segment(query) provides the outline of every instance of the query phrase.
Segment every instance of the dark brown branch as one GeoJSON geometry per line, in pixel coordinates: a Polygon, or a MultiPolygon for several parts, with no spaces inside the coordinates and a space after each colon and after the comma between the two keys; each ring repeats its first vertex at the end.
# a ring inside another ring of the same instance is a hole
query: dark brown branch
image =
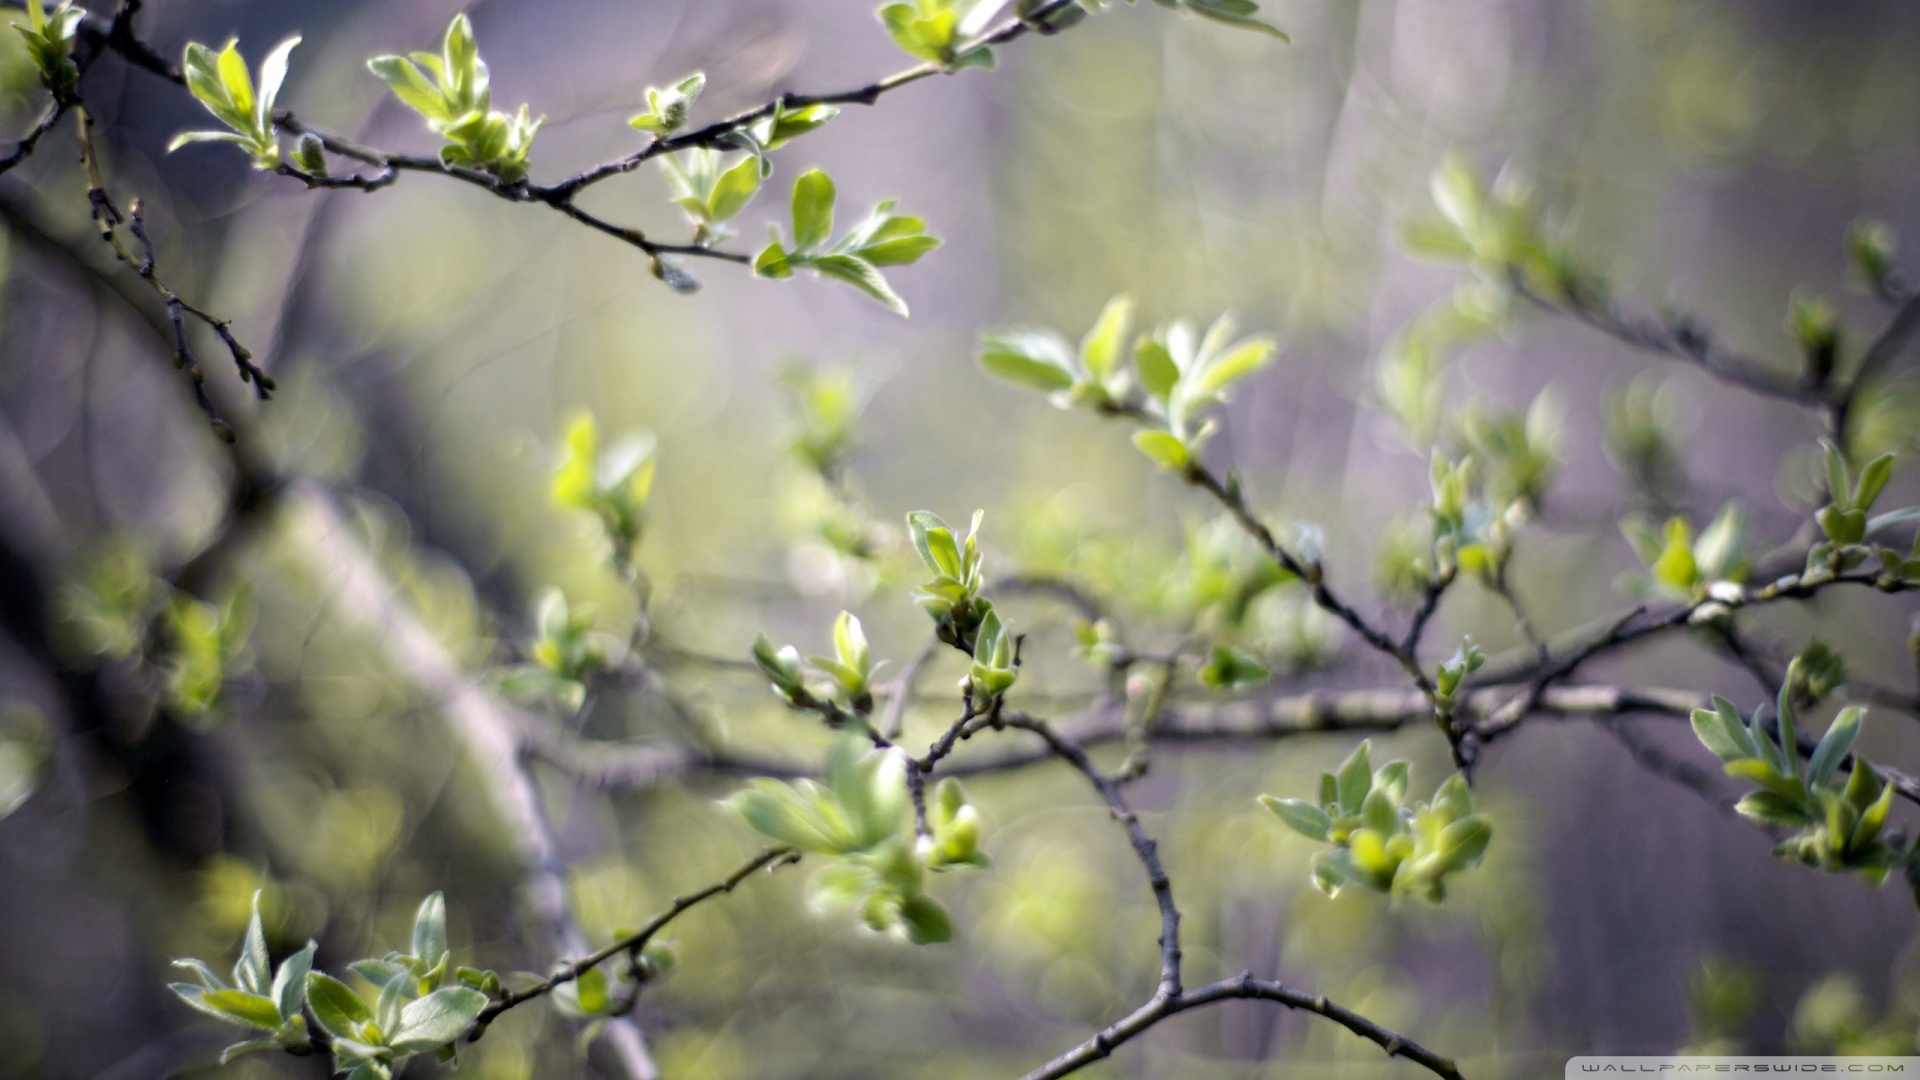
{"type": "Polygon", "coordinates": [[[1890,322],[1869,346],[1844,390],[1832,396],[1831,425],[1837,438],[1844,440],[1849,417],[1861,389],[1877,376],[1881,370],[1893,361],[1920,327],[1920,290],[1906,295],[1890,322]]]}
{"type": "Polygon", "coordinates": [[[1161,968],[1156,999],[1177,999],[1181,993],[1181,949],[1179,937],[1180,914],[1174,901],[1171,884],[1158,855],[1156,842],[1146,833],[1117,783],[1096,766],[1079,745],[1063,737],[1046,721],[1009,711],[1000,713],[1000,720],[1006,725],[1031,732],[1045,741],[1050,751],[1066,761],[1085,776],[1104,799],[1113,815],[1125,828],[1138,859],[1144,867],[1160,914],[1161,932],[1158,941],[1161,948],[1161,968]]]}
{"type": "Polygon", "coordinates": [[[1661,317],[1628,315],[1609,299],[1578,292],[1565,300],[1551,299],[1529,288],[1517,270],[1509,274],[1509,281],[1516,294],[1543,310],[1572,319],[1639,350],[1695,364],[1716,377],[1767,397],[1807,407],[1824,407],[1826,403],[1819,391],[1797,378],[1785,376],[1761,360],[1725,349],[1693,317],[1673,313],[1661,317]]]}
{"type": "MultiPolygon", "coordinates": [[[[733,146],[733,138],[740,130],[773,115],[778,110],[842,104],[874,105],[885,93],[932,76],[957,73],[957,69],[930,62],[911,67],[852,90],[822,94],[785,93],[768,102],[689,132],[655,141],[633,153],[592,168],[549,187],[535,189],[541,195],[568,201],[579,191],[608,178],[630,172],[655,157],[691,148],[733,146]]],[[[954,50],[957,56],[984,47],[1008,43],[1042,27],[1050,17],[1079,1],[1075,0],[1049,0],[1024,17],[1013,18],[954,50]]]]}
{"type": "Polygon", "coordinates": [[[1229,1000],[1267,1000],[1321,1016],[1380,1046],[1387,1054],[1409,1060],[1448,1080],[1463,1080],[1453,1060],[1436,1053],[1323,996],[1308,994],[1277,981],[1256,979],[1250,972],[1169,996],[1157,996],[1141,1008],[1043,1066],[1025,1075],[1021,1080],[1057,1080],[1109,1056],[1115,1048],[1150,1029],[1160,1021],[1186,1010],[1229,1000]]]}
{"type": "Polygon", "coordinates": [[[41,139],[57,125],[70,109],[72,103],[65,100],[55,100],[49,104],[39,120],[19,141],[12,152],[0,159],[0,174],[4,174],[23,162],[34,153],[41,139]]]}

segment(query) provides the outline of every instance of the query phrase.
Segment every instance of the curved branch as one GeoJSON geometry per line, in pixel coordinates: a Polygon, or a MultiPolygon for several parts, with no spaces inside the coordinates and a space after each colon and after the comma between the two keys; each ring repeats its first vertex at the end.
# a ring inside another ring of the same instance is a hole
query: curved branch
{"type": "Polygon", "coordinates": [[[1438,1054],[1325,997],[1306,993],[1274,980],[1261,980],[1249,972],[1167,997],[1156,996],[1151,1002],[1041,1067],[1026,1074],[1020,1080],[1051,1080],[1068,1075],[1109,1056],[1113,1049],[1148,1030],[1162,1020],[1186,1010],[1228,1000],[1263,1000],[1319,1015],[1380,1046],[1389,1055],[1409,1060],[1448,1080],[1464,1080],[1453,1060],[1438,1054]]]}

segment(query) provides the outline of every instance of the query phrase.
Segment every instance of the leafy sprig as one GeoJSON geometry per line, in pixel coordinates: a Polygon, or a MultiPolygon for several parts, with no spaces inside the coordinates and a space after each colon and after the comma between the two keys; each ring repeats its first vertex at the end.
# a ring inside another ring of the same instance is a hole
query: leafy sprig
{"type": "Polygon", "coordinates": [[[462,12],[451,19],[439,54],[417,50],[407,56],[383,55],[369,59],[367,68],[387,84],[397,98],[425,118],[430,129],[446,141],[439,154],[444,164],[488,172],[508,185],[526,178],[531,143],[546,120],[544,116],[534,119],[525,103],[512,115],[492,109],[488,67],[479,57],[469,18],[462,12]]]}
{"type": "Polygon", "coordinates": [[[195,142],[233,142],[248,152],[256,169],[271,170],[281,163],[281,149],[274,125],[275,100],[288,71],[289,52],[302,40],[297,34],[278,43],[262,61],[257,89],[233,38],[217,53],[195,41],[185,47],[182,69],[189,90],[229,131],[196,131],[179,134],[168,145],[169,152],[195,142]]]}
{"type": "Polygon", "coordinates": [[[816,168],[796,178],[791,206],[792,246],[785,245],[777,228],[770,225],[770,243],[754,260],[754,270],[760,276],[779,279],[790,278],[799,267],[855,286],[904,317],[909,307],[887,282],[879,268],[913,263],[942,242],[926,233],[923,219],[894,213],[894,201],[885,201],[838,240],[831,240],[837,195],[832,179],[816,168]]]}
{"type": "Polygon", "coordinates": [[[1493,835],[1490,820],[1473,812],[1472,797],[1463,777],[1456,773],[1441,785],[1431,802],[1404,806],[1411,767],[1404,761],[1393,761],[1375,771],[1370,764],[1370,741],[1362,741],[1335,773],[1322,774],[1317,801],[1261,795],[1258,801],[1297,833],[1334,846],[1313,859],[1314,884],[1330,896],[1351,885],[1395,897],[1414,895],[1436,905],[1445,899],[1447,877],[1479,863],[1493,835]]]}
{"type": "Polygon", "coordinates": [[[1855,706],[1840,710],[1802,768],[1793,693],[1810,680],[1802,659],[1794,659],[1776,701],[1774,730],[1767,731],[1762,708],[1746,717],[1727,699],[1715,695],[1712,709],[1694,709],[1690,720],[1698,741],[1723,761],[1726,773],[1757,785],[1735,805],[1740,814],[1761,824],[1794,831],[1774,848],[1777,856],[1830,872],[1856,872],[1877,883],[1916,857],[1902,832],[1886,830],[1895,788],[1880,778],[1866,759],[1856,755],[1844,781],[1838,774],[1864,723],[1866,711],[1855,706]]]}

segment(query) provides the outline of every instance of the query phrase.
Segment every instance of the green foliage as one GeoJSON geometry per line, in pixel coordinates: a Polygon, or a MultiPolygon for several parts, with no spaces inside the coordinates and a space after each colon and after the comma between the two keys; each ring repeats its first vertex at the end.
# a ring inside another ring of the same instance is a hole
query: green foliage
{"type": "Polygon", "coordinates": [[[703,243],[733,235],[724,225],[740,213],[758,192],[768,169],[764,158],[751,154],[742,155],[730,161],[717,149],[697,148],[661,158],[661,165],[674,192],[673,201],[696,227],[695,243],[703,243]]]}
{"type": "Polygon", "coordinates": [[[1485,664],[1485,653],[1468,637],[1463,640],[1452,656],[1437,667],[1434,681],[1435,689],[1434,696],[1436,707],[1445,715],[1450,715],[1458,701],[1458,696],[1465,679],[1485,664]]]}
{"type": "Polygon", "coordinates": [[[175,711],[187,717],[203,716],[213,709],[236,661],[244,651],[252,626],[252,612],[247,589],[235,589],[223,605],[211,604],[177,592],[166,607],[165,633],[170,647],[162,663],[166,700],[175,711]]]}
{"type": "Polygon", "coordinates": [[[691,107],[706,85],[705,74],[697,72],[668,88],[648,87],[646,91],[647,111],[630,117],[628,121],[629,126],[649,133],[663,138],[686,125],[691,107]]]}
{"type": "Polygon", "coordinates": [[[1846,235],[1846,247],[1850,265],[1867,289],[1881,295],[1892,295],[1891,286],[1895,267],[1894,256],[1898,247],[1897,236],[1892,228],[1883,221],[1863,220],[1853,223],[1846,235]]]}
{"type": "Polygon", "coordinates": [[[958,780],[948,777],[937,785],[929,809],[930,834],[920,839],[930,869],[936,872],[962,866],[985,867],[990,864],[987,856],[978,849],[982,827],[978,812],[967,799],[964,789],[958,780]]]}
{"type": "Polygon", "coordinates": [[[809,657],[809,663],[830,677],[849,701],[860,702],[869,697],[869,684],[874,668],[868,643],[859,620],[848,612],[842,612],[836,620],[833,633],[835,656],[830,658],[818,656],[809,657]]]}
{"type": "Polygon", "coordinates": [[[121,661],[141,653],[148,625],[167,586],[155,577],[150,559],[140,546],[125,537],[113,539],[83,560],[80,570],[62,592],[60,607],[64,634],[71,650],[88,656],[121,661]]]}
{"type": "Polygon", "coordinates": [[[1370,741],[1362,741],[1335,773],[1323,773],[1317,800],[1260,796],[1259,802],[1297,833],[1334,846],[1313,859],[1314,884],[1330,896],[1351,885],[1397,898],[1413,894],[1433,904],[1444,902],[1447,876],[1478,864],[1492,836],[1491,821],[1473,812],[1471,795],[1463,777],[1456,773],[1439,788],[1431,802],[1405,806],[1410,766],[1399,760],[1375,770],[1370,765],[1370,741]]]}
{"type": "Polygon", "coordinates": [[[855,907],[870,930],[893,933],[916,944],[942,943],[952,937],[951,921],[944,907],[923,892],[926,870],[985,863],[977,848],[979,824],[957,784],[937,789],[931,815],[932,835],[916,843],[906,784],[906,761],[902,751],[865,749],[857,736],[847,735],[831,751],[826,785],[803,779],[791,785],[771,780],[756,780],[726,802],[753,830],[804,853],[828,858],[828,865],[813,877],[809,890],[816,910],[855,907]]]}
{"type": "Polygon", "coordinates": [[[1855,569],[1877,557],[1881,567],[1880,584],[1888,589],[1920,584],[1920,535],[1916,536],[1912,550],[1904,554],[1893,548],[1865,543],[1868,538],[1892,527],[1920,521],[1920,506],[1868,516],[1893,474],[1895,459],[1891,453],[1882,454],[1863,465],[1856,474],[1849,466],[1846,456],[1833,442],[1823,439],[1821,443],[1829,501],[1815,516],[1825,539],[1809,548],[1803,580],[1819,581],[1855,569]]]}
{"type": "Polygon", "coordinates": [[[444,164],[489,172],[503,183],[517,183],[526,177],[530,145],[545,121],[545,116],[533,120],[525,103],[512,115],[491,109],[488,67],[479,57],[469,20],[463,12],[450,21],[440,54],[418,51],[405,56],[381,55],[368,60],[368,69],[386,83],[398,99],[426,119],[429,129],[446,141],[439,154],[444,164]]]}
{"type": "Polygon", "coordinates": [[[1134,442],[1141,452],[1165,469],[1182,473],[1197,463],[1201,446],[1214,430],[1213,421],[1195,422],[1205,408],[1223,402],[1230,387],[1271,363],[1277,346],[1264,336],[1233,341],[1234,321],[1224,314],[1202,335],[1185,319],[1166,324],[1137,339],[1132,349],[1133,371],[1123,370],[1120,353],[1133,305],[1126,297],[1112,299],[1075,351],[1055,332],[1001,332],[984,335],[978,355],[982,368],[1000,379],[1050,394],[1059,407],[1084,407],[1107,413],[1133,411],[1152,425],[1134,434],[1134,442]]]}
{"type": "Polygon", "coordinates": [[[1006,0],[907,0],[883,5],[878,12],[880,21],[897,46],[912,57],[951,68],[977,67],[992,68],[995,60],[987,47],[966,47],[1004,5],[1006,0]]]}
{"type": "Polygon", "coordinates": [[[1636,587],[1650,585],[1654,591],[1689,603],[1707,595],[1716,585],[1736,595],[1750,568],[1745,514],[1730,502],[1696,539],[1691,525],[1684,516],[1674,516],[1659,531],[1641,515],[1630,515],[1621,521],[1623,534],[1647,568],[1649,578],[1629,582],[1636,587]]]}
{"type": "Polygon", "coordinates": [[[229,40],[218,54],[200,43],[190,42],[185,49],[182,68],[189,91],[230,131],[198,131],[179,134],[168,145],[169,152],[191,143],[215,141],[235,143],[248,152],[256,169],[271,170],[281,163],[281,150],[274,126],[274,103],[288,70],[289,53],[302,40],[297,34],[278,43],[262,62],[257,90],[246,63],[237,50],[237,39],[229,40]]]}
{"type": "Polygon", "coordinates": [[[984,582],[978,534],[985,512],[976,509],[964,544],[957,543],[952,532],[938,515],[928,511],[916,511],[907,515],[907,523],[913,546],[930,576],[920,583],[913,598],[934,619],[944,638],[973,654],[974,636],[993,606],[980,592],[984,582]]]}
{"type": "Polygon", "coordinates": [[[239,958],[232,970],[232,984],[222,979],[204,962],[197,960],[175,960],[174,965],[192,970],[199,982],[170,984],[170,989],[192,1008],[223,1021],[271,1033],[225,1047],[220,1058],[222,1065],[237,1054],[263,1049],[310,1050],[309,1035],[302,1009],[307,982],[317,944],[310,941],[305,948],[282,961],[278,969],[271,968],[259,911],[260,893],[254,893],[252,913],[239,958]]]}
{"type": "Polygon", "coordinates": [[[805,664],[822,679],[808,680],[797,650],[792,645],[775,649],[764,633],[757,637],[752,650],[755,662],[778,696],[796,708],[812,709],[839,696],[854,711],[864,715],[872,709],[871,678],[882,665],[874,663],[860,620],[848,612],[842,612],[835,622],[833,633],[834,656],[809,656],[805,664]]]}
{"type": "Polygon", "coordinates": [[[783,245],[778,228],[770,226],[770,243],[756,258],[753,269],[761,276],[779,279],[791,277],[796,268],[808,268],[820,276],[840,280],[857,287],[904,317],[909,309],[880,272],[881,267],[910,264],[940,245],[940,239],[927,235],[923,219],[893,213],[894,201],[885,201],[838,240],[830,243],[837,195],[832,179],[816,168],[796,178],[791,209],[793,239],[791,248],[783,245]]]}
{"type": "Polygon", "coordinates": [[[590,512],[600,520],[618,565],[629,564],[643,536],[655,474],[657,440],[648,432],[633,433],[600,451],[598,426],[591,414],[582,412],[568,422],[551,486],[553,500],[561,507],[590,512]]]}
{"type": "Polygon", "coordinates": [[[54,740],[51,726],[37,708],[23,703],[10,703],[0,709],[0,821],[4,820],[22,806],[42,784],[53,763],[54,740]]]}
{"type": "Polygon", "coordinates": [[[1103,410],[1116,408],[1125,401],[1132,384],[1132,373],[1123,362],[1125,341],[1133,309],[1132,301],[1123,295],[1112,298],[1075,349],[1062,335],[1052,331],[990,333],[982,337],[977,359],[986,372],[1006,381],[1049,394],[1056,405],[1062,408],[1080,406],[1103,410]]]}
{"type": "Polygon", "coordinates": [[[973,644],[973,659],[969,669],[969,691],[976,699],[989,700],[1002,696],[1011,688],[1018,676],[1018,637],[1003,625],[998,613],[989,608],[981,620],[973,644]]]}
{"type": "Polygon", "coordinates": [[[306,998],[315,1019],[332,1039],[336,1069],[349,1073],[349,1080],[388,1080],[404,1058],[432,1052],[450,1059],[453,1044],[470,1030],[500,983],[493,973],[453,967],[447,936],[445,898],[438,891],[425,898],[415,914],[409,952],[390,951],[383,958],[355,961],[349,968],[375,991],[372,1004],[346,983],[317,970],[306,976],[306,998]]]}
{"type": "Polygon", "coordinates": [[[71,0],[61,0],[50,12],[45,6],[45,0],[24,0],[27,22],[23,24],[16,20],[11,23],[25,41],[29,58],[43,83],[59,100],[66,100],[76,91],[79,72],[72,58],[75,35],[86,13],[84,8],[76,7],[71,0]]]}
{"type": "Polygon", "coordinates": [[[1859,707],[1841,710],[1801,771],[1791,687],[1798,680],[1791,671],[1777,702],[1777,724],[1774,732],[1766,731],[1761,710],[1744,719],[1731,701],[1715,696],[1713,709],[1694,710],[1691,720],[1697,739],[1724,762],[1726,773],[1757,785],[1735,807],[1743,816],[1767,826],[1794,831],[1774,849],[1777,856],[1831,872],[1856,872],[1877,883],[1915,857],[1899,831],[1885,832],[1895,788],[1880,779],[1865,758],[1853,757],[1850,774],[1842,781],[1837,770],[1850,751],[1865,717],[1859,707]]]}
{"type": "Polygon", "coordinates": [[[537,603],[535,621],[536,636],[528,653],[532,662],[505,668],[500,675],[501,688],[514,695],[553,700],[566,712],[574,713],[583,705],[588,679],[610,667],[609,657],[618,647],[617,640],[594,629],[597,611],[590,605],[571,605],[560,589],[544,589],[537,603]]]}
{"type": "Polygon", "coordinates": [[[1202,685],[1215,689],[1235,689],[1259,684],[1267,680],[1270,671],[1263,664],[1232,647],[1216,645],[1197,673],[1202,685]]]}
{"type": "Polygon", "coordinates": [[[1234,322],[1224,314],[1200,337],[1193,324],[1183,319],[1166,324],[1136,341],[1133,354],[1140,387],[1146,392],[1148,413],[1159,423],[1134,435],[1135,446],[1166,470],[1182,471],[1197,463],[1201,447],[1215,429],[1212,419],[1194,424],[1201,410],[1224,401],[1229,387],[1271,363],[1277,345],[1268,337],[1256,337],[1233,341],[1234,322]]]}

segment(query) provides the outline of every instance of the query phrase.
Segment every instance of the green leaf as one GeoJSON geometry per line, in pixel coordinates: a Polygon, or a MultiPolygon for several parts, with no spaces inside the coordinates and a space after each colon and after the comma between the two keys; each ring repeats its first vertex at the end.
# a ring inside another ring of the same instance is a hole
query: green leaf
{"type": "Polygon", "coordinates": [[[1252,16],[1252,12],[1257,10],[1257,5],[1246,0],[1186,0],[1187,7],[1198,15],[1226,25],[1267,34],[1283,42],[1290,42],[1290,37],[1275,26],[1252,16]]]}
{"type": "Polygon", "coordinates": [[[256,995],[263,995],[269,992],[272,980],[272,972],[259,910],[262,890],[256,890],[252,898],[252,912],[241,953],[233,972],[233,982],[241,989],[256,995]]]}
{"type": "Polygon", "coordinates": [[[1862,469],[1853,492],[1853,509],[1863,512],[1870,511],[1873,504],[1890,479],[1894,464],[1894,454],[1886,453],[1872,460],[1862,469]]]}
{"type": "Polygon", "coordinates": [[[282,1048],[281,1043],[273,1038],[262,1038],[249,1040],[227,1046],[223,1048],[218,1058],[218,1064],[225,1066],[234,1058],[246,1053],[282,1048]]]}
{"type": "Polygon", "coordinates": [[[1314,840],[1327,841],[1331,820],[1322,809],[1305,800],[1299,799],[1281,799],[1262,794],[1257,800],[1284,823],[1295,831],[1314,840]]]}
{"type": "Polygon", "coordinates": [[[750,156],[743,158],[719,176],[708,198],[708,220],[716,224],[732,219],[750,202],[759,189],[762,178],[758,161],[750,156]]]}
{"type": "Polygon", "coordinates": [[[1393,761],[1375,771],[1373,778],[1374,789],[1385,793],[1391,804],[1397,807],[1403,802],[1409,785],[1410,765],[1405,761],[1393,761]]]}
{"type": "Polygon", "coordinates": [[[1377,790],[1370,790],[1362,801],[1361,816],[1366,827],[1386,837],[1400,831],[1402,823],[1394,805],[1385,793],[1377,790]]]}
{"type": "Polygon", "coordinates": [[[1122,357],[1122,348],[1133,311],[1133,303],[1126,295],[1118,295],[1109,300],[1080,344],[1080,359],[1084,368],[1095,382],[1104,383],[1119,367],[1122,357]]]}
{"type": "Polygon", "coordinates": [[[1740,761],[1751,756],[1738,739],[1729,732],[1723,717],[1711,709],[1693,709],[1693,736],[1722,761],[1740,761]]]}
{"type": "Polygon", "coordinates": [[[271,989],[271,996],[284,1023],[300,1015],[306,991],[306,976],[310,972],[317,943],[309,941],[305,948],[284,960],[276,973],[271,989]]]}
{"type": "Polygon", "coordinates": [[[453,120],[446,97],[427,79],[413,62],[406,58],[394,55],[373,57],[367,63],[368,69],[387,84],[397,98],[431,122],[445,123],[453,120]]]}
{"type": "Polygon", "coordinates": [[[1459,870],[1473,865],[1481,859],[1490,842],[1492,834],[1491,823],[1484,816],[1474,815],[1455,821],[1442,830],[1436,845],[1439,870],[1443,873],[1459,870]]]}
{"type": "Polygon", "coordinates": [[[210,131],[196,131],[177,134],[168,144],[166,150],[170,153],[186,145],[205,142],[228,142],[245,144],[250,141],[246,137],[232,132],[210,131]]]}
{"type": "Polygon", "coordinates": [[[1370,750],[1370,740],[1363,740],[1342,764],[1336,775],[1339,807],[1347,814],[1359,814],[1372,784],[1372,769],[1369,758],[1370,750]]]}
{"type": "Polygon", "coordinates": [[[1849,481],[1849,471],[1843,454],[1833,442],[1823,438],[1819,442],[1822,449],[1827,474],[1830,502],[1841,510],[1853,509],[1851,503],[1852,487],[1849,481]]]}
{"type": "Polygon", "coordinates": [[[1163,402],[1167,400],[1180,375],[1179,369],[1165,343],[1153,337],[1143,337],[1135,343],[1134,359],[1143,389],[1152,397],[1163,402]]]}
{"type": "Polygon", "coordinates": [[[284,1022],[274,1001],[262,995],[234,989],[203,990],[200,1000],[230,1019],[269,1031],[277,1030],[284,1022]]]}
{"type": "Polygon", "coordinates": [[[411,946],[413,954],[430,970],[441,965],[450,953],[446,925],[446,908],[443,892],[435,891],[426,897],[417,910],[412,930],[411,946]]]}
{"type": "Polygon", "coordinates": [[[1190,385],[1184,388],[1187,397],[1196,402],[1209,400],[1219,395],[1234,383],[1259,370],[1271,362],[1277,347],[1272,340],[1265,338],[1254,338],[1240,344],[1224,355],[1214,360],[1190,380],[1190,385]]]}
{"type": "Polygon", "coordinates": [[[1038,358],[1018,349],[1016,345],[992,338],[983,340],[978,359],[981,365],[989,374],[1006,381],[1046,393],[1066,390],[1074,384],[1075,378],[1071,372],[1047,360],[1038,358]]]}
{"type": "Polygon", "coordinates": [[[486,995],[467,987],[444,987],[410,1003],[402,1011],[398,1028],[389,1041],[397,1056],[418,1053],[451,1043],[470,1027],[488,1002],[486,995]]]}
{"type": "Polygon", "coordinates": [[[262,61],[255,117],[259,130],[271,131],[273,109],[279,91],[288,72],[290,53],[302,40],[298,34],[285,38],[274,47],[262,61]]]}
{"type": "Polygon", "coordinates": [[[230,39],[218,55],[216,60],[218,76],[236,115],[250,119],[255,113],[256,100],[252,80],[245,61],[238,51],[237,39],[230,39]]]}
{"type": "Polygon", "coordinates": [[[1823,787],[1834,774],[1839,764],[1852,747],[1862,722],[1862,710],[1851,706],[1839,713],[1819,742],[1811,758],[1806,779],[1810,788],[1823,787]]]}
{"type": "Polygon", "coordinates": [[[950,916],[944,906],[926,896],[917,894],[906,899],[899,911],[901,921],[909,941],[915,944],[935,944],[951,941],[953,932],[950,916]]]}
{"type": "Polygon", "coordinates": [[[842,254],[809,256],[804,263],[822,276],[831,277],[853,285],[880,301],[896,313],[904,317],[910,313],[906,302],[893,291],[885,279],[875,267],[858,256],[842,254]]]}
{"type": "Polygon", "coordinates": [[[322,972],[312,970],[306,980],[307,1005],[312,1009],[315,1018],[329,1034],[342,1039],[358,1039],[360,1026],[373,1019],[373,1014],[364,1000],[344,983],[322,972]]]}
{"type": "Polygon", "coordinates": [[[1191,458],[1186,444],[1170,432],[1150,429],[1136,432],[1131,439],[1139,450],[1167,470],[1174,471],[1184,470],[1190,463],[1191,458]]]}
{"type": "Polygon", "coordinates": [[[1762,824],[1796,828],[1806,825],[1811,821],[1801,803],[1775,792],[1762,790],[1751,792],[1740,799],[1734,809],[1743,816],[1762,824]]]}
{"type": "Polygon", "coordinates": [[[795,180],[792,202],[792,213],[795,251],[804,252],[817,248],[828,240],[832,231],[836,194],[833,182],[828,174],[818,169],[812,169],[795,180]]]}
{"type": "Polygon", "coordinates": [[[777,240],[763,249],[755,259],[753,268],[756,275],[773,279],[783,279],[791,277],[793,272],[789,254],[777,240]]]}

